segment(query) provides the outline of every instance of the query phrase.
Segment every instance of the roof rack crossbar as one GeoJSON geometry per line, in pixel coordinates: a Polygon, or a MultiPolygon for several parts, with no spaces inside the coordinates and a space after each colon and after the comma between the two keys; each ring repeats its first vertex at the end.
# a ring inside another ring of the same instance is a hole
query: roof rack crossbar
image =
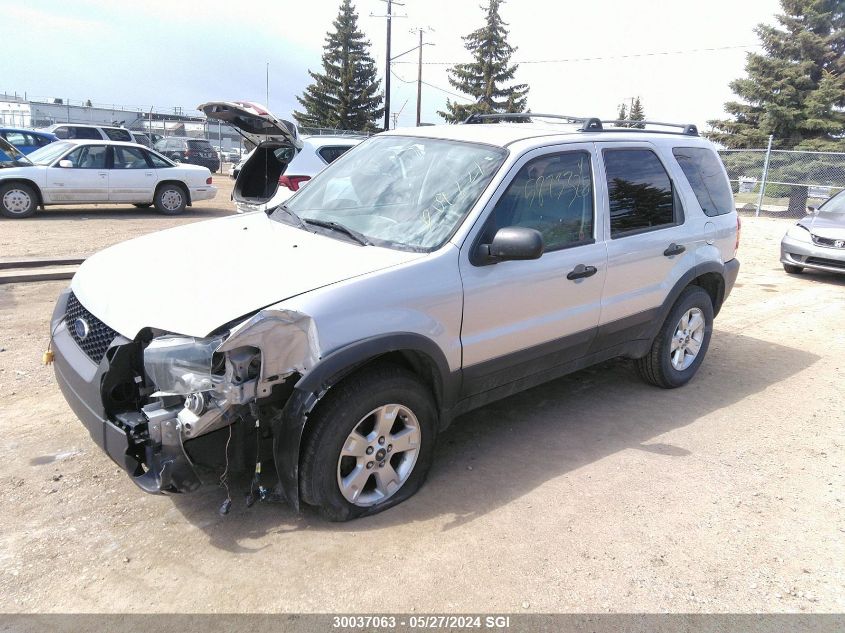
{"type": "MultiPolygon", "coordinates": [[[[625,124],[648,125],[653,125],[676,128],[679,128],[683,131],[680,133],[687,135],[698,136],[698,130],[696,124],[680,123],[672,123],[644,120],[616,119],[611,119],[607,120],[603,120],[602,123],[611,123],[615,125],[625,124]]],[[[625,128],[628,129],[639,129],[637,128],[625,128]]]]}
{"type": "MultiPolygon", "coordinates": [[[[593,132],[604,131],[633,131],[642,130],[641,126],[650,125],[681,129],[678,133],[691,136],[698,136],[698,130],[696,125],[687,123],[670,123],[646,120],[614,119],[608,119],[602,120],[596,117],[585,117],[560,114],[552,114],[528,112],[522,113],[478,113],[469,115],[462,123],[467,124],[476,124],[488,120],[514,120],[523,121],[533,118],[541,118],[558,119],[582,124],[580,130],[593,132]],[[616,128],[605,128],[603,124],[612,124],[616,128]],[[632,127],[617,127],[623,124],[628,124],[632,127]]],[[[677,133],[675,132],[663,132],[667,133],[677,133]]]]}
{"type": "Polygon", "coordinates": [[[480,123],[485,120],[523,120],[533,118],[545,118],[558,119],[576,123],[583,123],[582,130],[587,131],[600,131],[603,127],[600,119],[596,117],[589,117],[573,116],[561,114],[552,114],[529,112],[522,113],[478,113],[469,115],[463,122],[465,124],[473,124],[480,123]]]}

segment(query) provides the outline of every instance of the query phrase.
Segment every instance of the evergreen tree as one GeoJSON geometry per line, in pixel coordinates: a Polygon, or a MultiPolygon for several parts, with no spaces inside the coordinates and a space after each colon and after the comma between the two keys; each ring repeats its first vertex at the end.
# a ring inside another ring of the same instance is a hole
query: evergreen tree
{"type": "MultiPolygon", "coordinates": [[[[646,119],[639,95],[633,101],[628,118],[632,121],[642,121],[646,119]]],[[[632,123],[629,127],[642,129],[646,126],[643,124],[632,123]]]]}
{"type": "Polygon", "coordinates": [[[306,127],[324,127],[362,131],[373,131],[378,129],[377,122],[384,116],[383,95],[379,93],[380,84],[376,72],[375,62],[369,53],[370,43],[357,26],[358,16],[350,0],[342,0],[338,17],[333,21],[334,31],[327,34],[322,59],[323,73],[309,72],[314,82],[307,87],[303,95],[297,98],[305,112],[294,111],[293,115],[299,125],[306,127]]]}
{"type": "Polygon", "coordinates": [[[508,44],[506,25],[499,13],[499,9],[504,0],[488,0],[488,5],[480,7],[486,12],[485,25],[462,38],[475,61],[470,63],[454,65],[449,71],[449,83],[461,92],[475,98],[475,104],[460,104],[447,99],[446,112],[437,112],[449,122],[460,122],[473,113],[522,112],[526,110],[528,88],[527,84],[504,85],[514,79],[519,64],[510,65],[510,57],[517,49],[508,44]]]}
{"type": "Polygon", "coordinates": [[[619,127],[627,127],[627,124],[621,122],[627,120],[628,115],[627,110],[626,104],[623,102],[619,107],[617,115],[617,123],[619,127]]]}
{"type": "Polygon", "coordinates": [[[776,16],[780,28],[763,24],[757,25],[756,32],[762,41],[763,53],[749,53],[746,66],[747,77],[733,81],[729,86],[741,100],[725,103],[725,110],[732,115],[731,119],[708,121],[716,129],[708,134],[709,138],[731,148],[765,148],[769,134],[774,136],[774,148],[845,151],[845,56],[845,3],[841,0],[780,0],[783,13],[776,16]]]}

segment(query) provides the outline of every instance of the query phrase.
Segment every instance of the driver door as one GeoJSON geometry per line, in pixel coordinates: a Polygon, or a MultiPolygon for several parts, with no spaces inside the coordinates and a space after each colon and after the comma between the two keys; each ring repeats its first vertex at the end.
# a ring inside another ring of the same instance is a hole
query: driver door
{"type": "Polygon", "coordinates": [[[93,203],[108,201],[109,173],[107,169],[108,147],[104,145],[86,145],[78,147],[63,157],[60,161],[56,161],[46,171],[46,191],[51,201],[55,203],[67,202],[72,203],[88,202],[93,203]],[[71,167],[60,167],[59,162],[70,161],[71,167]]]}
{"type": "Polygon", "coordinates": [[[464,396],[471,396],[567,364],[584,356],[596,335],[600,315],[602,291],[607,267],[606,246],[603,239],[603,223],[596,218],[600,207],[592,176],[597,172],[592,144],[569,144],[557,148],[543,148],[528,153],[511,170],[512,178],[503,184],[479,231],[468,238],[462,249],[460,265],[464,291],[464,308],[461,335],[463,354],[464,396]],[[533,228],[543,234],[544,252],[540,259],[523,261],[502,261],[491,264],[475,261],[474,253],[481,243],[489,244],[497,230],[509,226],[533,228]]]}

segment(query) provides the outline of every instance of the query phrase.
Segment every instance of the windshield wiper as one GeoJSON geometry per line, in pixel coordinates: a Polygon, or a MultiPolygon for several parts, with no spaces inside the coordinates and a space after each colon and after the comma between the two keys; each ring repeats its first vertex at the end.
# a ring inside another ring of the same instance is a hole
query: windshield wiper
{"type": "Polygon", "coordinates": [[[286,204],[281,204],[269,210],[270,211],[269,215],[273,215],[277,212],[280,211],[290,217],[294,222],[297,227],[307,230],[306,224],[295,212],[288,208],[286,204]]]}
{"type": "Polygon", "coordinates": [[[368,246],[373,244],[362,234],[346,226],[335,222],[308,218],[304,218],[300,220],[306,224],[308,224],[321,227],[343,233],[351,237],[362,245],[368,246]]]}

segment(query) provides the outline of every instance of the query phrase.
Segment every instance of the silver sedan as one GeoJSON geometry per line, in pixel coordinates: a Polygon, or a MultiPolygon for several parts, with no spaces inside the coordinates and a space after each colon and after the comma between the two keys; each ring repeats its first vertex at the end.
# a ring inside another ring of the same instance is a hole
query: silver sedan
{"type": "Polygon", "coordinates": [[[800,273],[806,268],[838,273],[845,273],[845,191],[842,191],[818,208],[808,207],[808,216],[802,219],[786,233],[781,242],[781,262],[786,272],[792,274],[800,273]]]}

